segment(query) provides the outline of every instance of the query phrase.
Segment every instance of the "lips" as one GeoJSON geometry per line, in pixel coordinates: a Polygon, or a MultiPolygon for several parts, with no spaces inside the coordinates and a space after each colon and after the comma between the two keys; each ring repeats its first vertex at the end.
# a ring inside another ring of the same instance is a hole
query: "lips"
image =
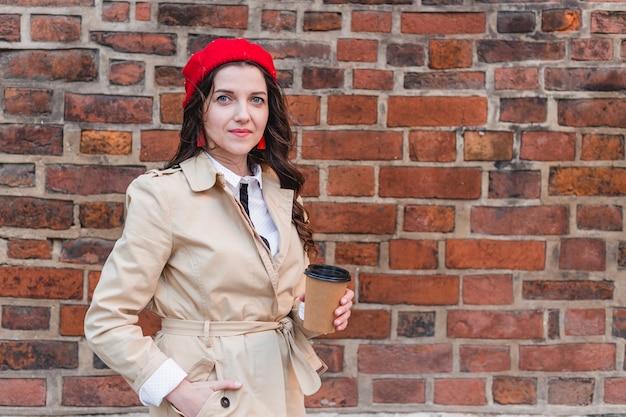
{"type": "Polygon", "coordinates": [[[248,129],[235,129],[228,131],[232,134],[237,136],[241,136],[241,137],[249,135],[252,131],[248,129]]]}

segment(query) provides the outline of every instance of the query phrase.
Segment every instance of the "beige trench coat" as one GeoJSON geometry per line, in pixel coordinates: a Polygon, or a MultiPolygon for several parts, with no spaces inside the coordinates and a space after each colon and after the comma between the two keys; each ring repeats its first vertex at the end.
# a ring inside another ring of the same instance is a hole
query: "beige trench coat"
{"type": "MultiPolygon", "coordinates": [[[[304,270],[307,260],[296,230],[291,221],[293,190],[281,189],[277,176],[270,170],[263,172],[263,196],[280,235],[279,253],[273,258],[245,215],[241,206],[225,186],[223,178],[204,154],[180,163],[180,168],[148,172],[132,182],[127,191],[127,217],[123,233],[106,262],[85,319],[85,334],[90,347],[109,367],[122,375],[136,391],[168,358],[172,358],[186,371],[190,381],[229,379],[243,381],[241,390],[214,393],[198,416],[285,417],[304,416],[303,394],[312,394],[320,387],[319,374],[325,367],[312,349],[296,312],[299,306],[298,295],[304,291],[304,270]],[[154,338],[144,336],[137,324],[137,314],[146,307],[165,320],[162,331],[154,338]]],[[[178,416],[173,408],[165,399],[160,407],[150,407],[151,416],[178,416]]]]}

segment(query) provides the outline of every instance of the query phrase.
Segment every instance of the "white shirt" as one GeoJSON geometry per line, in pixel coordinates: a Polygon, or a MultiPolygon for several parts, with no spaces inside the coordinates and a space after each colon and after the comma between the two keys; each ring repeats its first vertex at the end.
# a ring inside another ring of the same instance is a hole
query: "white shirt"
{"type": "MultiPolygon", "coordinates": [[[[217,171],[223,175],[229,191],[239,200],[239,188],[242,183],[248,183],[248,205],[250,213],[250,218],[257,232],[268,241],[273,257],[278,253],[279,239],[278,231],[267,209],[262,193],[262,183],[261,166],[255,165],[252,176],[241,177],[229,170],[208,154],[207,154],[217,171]]],[[[159,406],[165,397],[180,384],[187,374],[175,361],[170,358],[160,366],[154,374],[148,378],[139,391],[139,398],[143,405],[159,406]]]]}

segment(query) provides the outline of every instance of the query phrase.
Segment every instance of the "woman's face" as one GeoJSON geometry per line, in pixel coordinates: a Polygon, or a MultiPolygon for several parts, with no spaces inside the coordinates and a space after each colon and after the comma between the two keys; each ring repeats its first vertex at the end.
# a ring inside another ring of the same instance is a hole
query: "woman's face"
{"type": "Polygon", "coordinates": [[[237,64],[224,67],[215,74],[212,90],[204,105],[203,125],[206,137],[209,143],[210,154],[219,161],[228,165],[241,163],[246,160],[248,152],[256,146],[263,135],[268,119],[269,111],[267,85],[261,70],[254,66],[246,64],[242,65],[237,64]]]}

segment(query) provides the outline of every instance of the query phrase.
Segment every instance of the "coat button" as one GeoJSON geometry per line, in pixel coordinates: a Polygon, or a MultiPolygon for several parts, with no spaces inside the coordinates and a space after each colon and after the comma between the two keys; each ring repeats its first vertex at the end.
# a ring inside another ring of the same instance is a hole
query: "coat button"
{"type": "Polygon", "coordinates": [[[220,401],[222,407],[227,408],[230,406],[230,402],[228,398],[226,397],[222,397],[220,401]]]}

